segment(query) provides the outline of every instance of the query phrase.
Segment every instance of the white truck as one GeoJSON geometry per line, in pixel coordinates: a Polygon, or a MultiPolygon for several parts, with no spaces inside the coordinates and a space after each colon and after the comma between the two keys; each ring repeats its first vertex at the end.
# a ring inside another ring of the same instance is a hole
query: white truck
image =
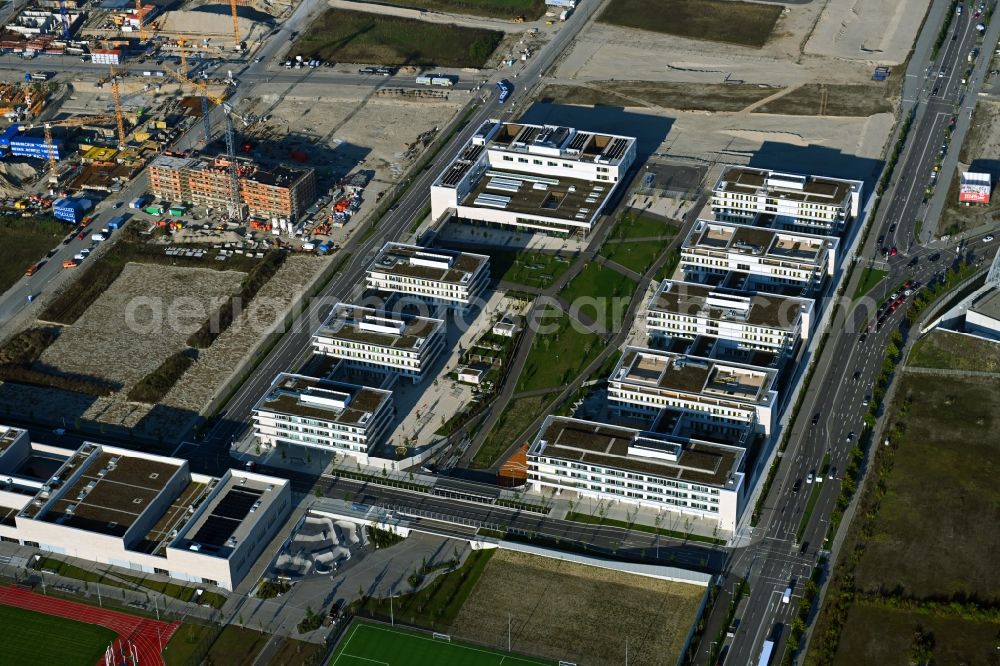
{"type": "Polygon", "coordinates": [[[566,9],[562,11],[561,11],[559,15],[559,20],[562,21],[566,21],[572,13],[572,9],[566,9]]]}

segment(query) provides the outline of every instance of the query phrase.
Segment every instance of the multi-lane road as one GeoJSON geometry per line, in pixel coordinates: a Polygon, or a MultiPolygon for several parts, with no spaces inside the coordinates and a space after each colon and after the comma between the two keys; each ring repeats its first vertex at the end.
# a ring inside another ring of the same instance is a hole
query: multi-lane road
{"type": "MultiPolygon", "coordinates": [[[[861,337],[862,327],[870,320],[869,309],[858,309],[834,320],[794,423],[789,423],[790,437],[750,546],[734,551],[722,581],[725,596],[742,580],[748,581],[750,590],[735,637],[725,640],[725,663],[756,664],[766,639],[776,640],[776,653],[769,663],[779,663],[804,584],[819,560],[839,491],[839,480],[864,429],[863,418],[881,367],[891,332],[897,329],[906,307],[902,306],[879,329],[861,337]],[[805,518],[811,494],[817,494],[811,514],[805,518]],[[784,603],[783,594],[790,585],[793,591],[790,603],[784,603]],[[829,456],[829,468],[822,476],[824,457],[829,456]]],[[[919,224],[934,224],[936,220],[921,220],[925,212],[925,188],[933,184],[933,170],[943,151],[959,149],[946,144],[947,131],[961,113],[969,115],[982,77],[978,76],[963,84],[970,53],[977,43],[979,18],[970,11],[956,17],[936,60],[924,72],[915,106],[914,120],[889,189],[858,258],[858,264],[875,266],[889,273],[869,294],[863,305],[879,304],[907,280],[926,283],[958,258],[958,253],[971,251],[987,259],[996,252],[996,243],[977,243],[964,247],[919,245],[919,224]],[[882,253],[883,248],[898,248],[892,257],[882,253]]],[[[717,604],[698,652],[699,663],[709,663],[728,605],[717,604]]],[[[996,45],[996,31],[992,25],[979,49],[988,61],[996,45]]],[[[845,293],[849,298],[861,276],[857,270],[845,293]]],[[[946,188],[952,175],[942,171],[940,179],[946,188]]],[[[937,34],[938,26],[929,25],[925,29],[937,34]]]]}

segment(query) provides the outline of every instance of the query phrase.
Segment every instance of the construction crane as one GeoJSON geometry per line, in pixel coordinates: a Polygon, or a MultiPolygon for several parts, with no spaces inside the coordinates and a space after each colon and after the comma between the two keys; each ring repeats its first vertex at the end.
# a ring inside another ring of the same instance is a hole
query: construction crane
{"type": "Polygon", "coordinates": [[[240,51],[241,38],[238,21],[237,6],[237,0],[230,0],[232,14],[234,33],[235,45],[234,47],[236,51],[240,51]]]}
{"type": "Polygon", "coordinates": [[[119,80],[120,74],[124,72],[116,73],[113,64],[110,68],[110,79],[118,139],[118,146],[119,150],[124,150],[126,146],[126,138],[119,80]]]}
{"type": "MultiPolygon", "coordinates": [[[[51,128],[56,126],[65,127],[83,126],[89,124],[99,124],[114,121],[116,117],[105,115],[80,117],[52,121],[43,121],[43,125],[47,159],[49,164],[49,182],[58,182],[57,171],[57,160],[55,147],[53,142],[51,128]]],[[[20,125],[20,130],[25,131],[37,127],[34,123],[26,125],[20,125]]]]}

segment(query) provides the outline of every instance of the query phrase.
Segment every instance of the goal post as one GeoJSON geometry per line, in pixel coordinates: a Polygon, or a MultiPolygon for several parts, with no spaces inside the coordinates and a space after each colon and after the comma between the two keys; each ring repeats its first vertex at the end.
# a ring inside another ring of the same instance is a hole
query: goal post
{"type": "Polygon", "coordinates": [[[447,642],[451,642],[451,638],[449,634],[434,632],[433,634],[433,638],[438,640],[442,640],[447,642]]]}

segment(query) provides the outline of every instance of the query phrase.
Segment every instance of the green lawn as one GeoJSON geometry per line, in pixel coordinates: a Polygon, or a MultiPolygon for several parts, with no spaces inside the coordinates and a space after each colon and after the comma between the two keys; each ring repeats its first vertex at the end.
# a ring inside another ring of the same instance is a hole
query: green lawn
{"type": "Polygon", "coordinates": [[[571,258],[555,254],[543,252],[510,250],[489,248],[472,250],[473,252],[490,256],[490,267],[492,278],[536,288],[545,288],[567,271],[571,264],[571,258]]]}
{"type": "Polygon", "coordinates": [[[563,387],[571,381],[603,350],[605,343],[597,334],[584,331],[581,325],[563,313],[559,313],[557,320],[547,316],[544,320],[551,331],[537,333],[534,339],[517,384],[517,392],[524,392],[538,389],[563,387]]]}
{"type": "Polygon", "coordinates": [[[433,636],[409,630],[359,621],[352,625],[330,661],[328,666],[502,666],[553,666],[555,662],[524,657],[457,642],[433,638],[433,636]]]}
{"type": "Polygon", "coordinates": [[[69,233],[71,227],[48,218],[20,218],[0,216],[0,293],[6,291],[23,276],[28,267],[42,259],[50,249],[59,245],[60,240],[69,233]]]}
{"type": "Polygon", "coordinates": [[[602,264],[592,261],[569,282],[559,294],[572,308],[577,308],[579,312],[592,318],[609,330],[619,328],[626,310],[637,285],[635,281],[602,264]]]}
{"type": "Polygon", "coordinates": [[[864,296],[876,286],[888,273],[882,270],[866,267],[862,273],[861,278],[853,295],[853,300],[857,300],[864,296]]]}
{"type": "Polygon", "coordinates": [[[661,281],[665,279],[670,279],[680,263],[680,250],[675,248],[670,251],[665,262],[655,276],[656,281],[661,281]]]}
{"type": "Polygon", "coordinates": [[[0,626],[3,630],[2,662],[8,664],[44,664],[48,666],[64,665],[71,666],[96,664],[103,659],[104,652],[116,636],[115,632],[100,626],[83,623],[8,606],[0,606],[0,626]]]}
{"type": "Polygon", "coordinates": [[[482,67],[503,38],[503,32],[455,26],[362,12],[337,9],[327,9],[291,47],[290,54],[335,61],[372,64],[456,67],[482,67]]]}
{"type": "Polygon", "coordinates": [[[200,663],[201,660],[195,657],[205,655],[217,636],[217,630],[213,627],[190,623],[183,623],[175,632],[165,647],[163,653],[163,658],[166,666],[187,666],[193,663],[200,663]]]}
{"type": "Polygon", "coordinates": [[[558,392],[554,391],[540,395],[517,398],[511,400],[487,438],[474,457],[471,466],[480,469],[487,468],[494,464],[499,458],[516,440],[525,429],[547,409],[555,398],[558,392]]]}
{"type": "Polygon", "coordinates": [[[206,660],[208,664],[252,664],[257,655],[270,639],[270,634],[230,624],[223,629],[209,651],[206,660]]]}
{"type": "Polygon", "coordinates": [[[622,214],[613,229],[607,240],[630,240],[637,239],[673,237],[677,234],[678,227],[668,221],[647,215],[622,214]]]}
{"type": "Polygon", "coordinates": [[[512,19],[517,16],[524,16],[528,21],[541,17],[545,9],[543,0],[384,0],[384,4],[395,5],[406,7],[424,9],[446,13],[454,13],[512,19]]]}
{"type": "MultiPolygon", "coordinates": [[[[796,540],[801,541],[803,535],[808,525],[815,507],[823,488],[824,483],[817,480],[811,486],[810,495],[796,534],[796,540]]],[[[823,471],[820,471],[817,479],[822,478],[823,471]]]]}
{"type": "Polygon", "coordinates": [[[615,262],[640,274],[644,273],[653,263],[670,241],[650,241],[615,243],[605,243],[599,253],[609,260],[615,262]]]}
{"type": "Polygon", "coordinates": [[[600,22],[694,39],[729,43],[760,48],[766,43],[784,9],[782,5],[744,2],[736,0],[700,0],[694,3],[687,0],[612,0],[599,17],[600,22]]]}

